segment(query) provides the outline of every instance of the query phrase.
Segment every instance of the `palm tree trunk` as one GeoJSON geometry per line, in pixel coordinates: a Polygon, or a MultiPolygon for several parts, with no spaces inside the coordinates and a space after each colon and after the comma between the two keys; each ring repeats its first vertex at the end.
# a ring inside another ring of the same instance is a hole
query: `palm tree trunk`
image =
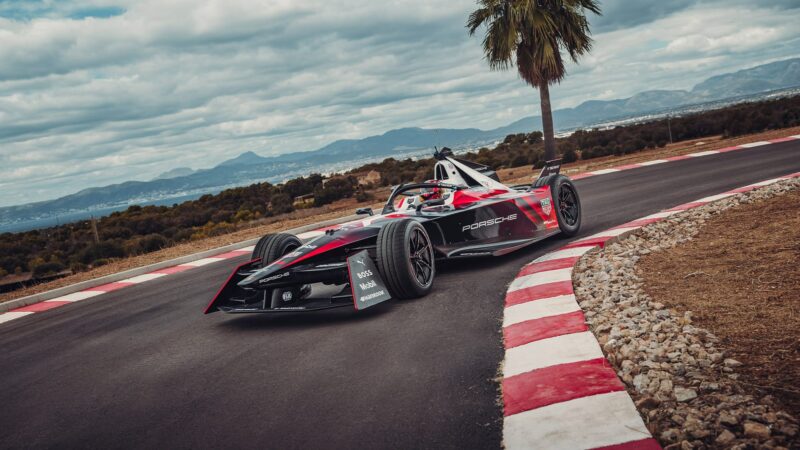
{"type": "Polygon", "coordinates": [[[556,159],[556,147],[555,143],[553,118],[550,99],[549,86],[547,83],[542,83],[539,87],[541,107],[544,142],[544,157],[545,161],[556,159]]]}

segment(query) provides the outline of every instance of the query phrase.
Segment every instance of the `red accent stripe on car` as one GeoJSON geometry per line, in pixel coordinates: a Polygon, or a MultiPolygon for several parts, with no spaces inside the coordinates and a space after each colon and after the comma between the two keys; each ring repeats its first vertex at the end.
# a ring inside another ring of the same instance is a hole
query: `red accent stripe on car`
{"type": "Polygon", "coordinates": [[[346,239],[342,238],[338,238],[332,241],[294,259],[287,261],[280,259],[271,264],[277,264],[285,266],[291,266],[308,259],[331,250],[348,245],[355,241],[357,238],[346,239]]]}
{"type": "Polygon", "coordinates": [[[220,295],[225,288],[231,281],[238,271],[243,267],[262,260],[259,258],[257,258],[241,264],[236,267],[231,273],[228,277],[226,281],[221,286],[213,298],[208,304],[204,311],[204,314],[208,314],[214,305],[220,295]]]}
{"type": "Polygon", "coordinates": [[[531,221],[534,226],[538,228],[542,221],[537,215],[534,215],[534,212],[531,206],[520,197],[511,200],[524,215],[531,221]]]}

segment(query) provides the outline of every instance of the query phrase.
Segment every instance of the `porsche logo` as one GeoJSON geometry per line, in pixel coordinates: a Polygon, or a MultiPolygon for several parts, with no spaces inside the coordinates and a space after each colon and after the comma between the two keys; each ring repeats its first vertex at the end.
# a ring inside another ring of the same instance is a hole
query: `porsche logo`
{"type": "Polygon", "coordinates": [[[506,217],[501,217],[490,219],[483,221],[474,223],[470,225],[465,225],[462,227],[462,231],[476,230],[477,229],[489,226],[498,225],[502,223],[517,220],[517,214],[512,214],[506,217]]]}

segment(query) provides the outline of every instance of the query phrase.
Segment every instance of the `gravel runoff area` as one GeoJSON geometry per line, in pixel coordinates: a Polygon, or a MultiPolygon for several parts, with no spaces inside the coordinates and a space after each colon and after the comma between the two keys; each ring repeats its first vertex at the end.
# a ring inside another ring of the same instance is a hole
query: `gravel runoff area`
{"type": "Polygon", "coordinates": [[[800,304],[800,189],[750,205],[740,205],[710,219],[693,240],[667,250],[652,253],[638,261],[637,270],[642,278],[645,292],[658,301],[680,311],[692,311],[693,324],[711,331],[718,337],[727,357],[744,363],[736,369],[740,380],[756,396],[773,395],[784,410],[796,417],[800,417],[800,304]]]}
{"type": "Polygon", "coordinates": [[[632,396],[649,429],[665,448],[800,448],[800,432],[796,418],[785,411],[772,395],[756,395],[740,374],[742,363],[728,355],[718,336],[696,324],[691,311],[680,312],[654,299],[645,292],[637,264],[643,256],[664,251],[691,240],[702,231],[704,224],[726,210],[783,195],[800,189],[800,179],[791,179],[675,214],[663,221],[651,224],[615,241],[609,241],[603,250],[588,253],[577,263],[573,278],[576,295],[592,330],[632,396]]]}

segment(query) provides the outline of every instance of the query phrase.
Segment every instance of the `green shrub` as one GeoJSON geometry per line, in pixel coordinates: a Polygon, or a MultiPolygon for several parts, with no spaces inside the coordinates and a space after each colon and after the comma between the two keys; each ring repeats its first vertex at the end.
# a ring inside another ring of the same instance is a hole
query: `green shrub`
{"type": "Polygon", "coordinates": [[[140,251],[143,253],[147,253],[159,250],[168,246],[169,242],[165,237],[158,234],[151,234],[141,239],[140,244],[140,251]]]}
{"type": "Polygon", "coordinates": [[[65,270],[66,268],[63,264],[55,262],[48,262],[36,266],[36,267],[33,271],[33,278],[42,278],[46,276],[53,275],[57,274],[65,270]]]}
{"type": "Polygon", "coordinates": [[[371,193],[363,189],[359,189],[355,197],[358,202],[365,202],[370,201],[374,199],[374,195],[371,193]]]}
{"type": "Polygon", "coordinates": [[[569,149],[565,151],[562,155],[563,164],[564,163],[570,163],[574,162],[578,160],[578,155],[574,148],[569,148],[569,149]]]}

